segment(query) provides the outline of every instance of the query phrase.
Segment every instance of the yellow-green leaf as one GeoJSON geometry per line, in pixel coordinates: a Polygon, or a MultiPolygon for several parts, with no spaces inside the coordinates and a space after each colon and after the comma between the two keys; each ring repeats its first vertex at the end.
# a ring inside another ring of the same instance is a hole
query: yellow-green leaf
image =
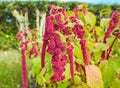
{"type": "Polygon", "coordinates": [[[100,21],[100,26],[104,28],[107,28],[109,26],[110,18],[102,18],[100,21]]]}
{"type": "Polygon", "coordinates": [[[120,79],[115,79],[112,83],[111,87],[109,88],[119,88],[120,86],[120,79]]]}
{"type": "Polygon", "coordinates": [[[64,14],[67,16],[75,16],[75,13],[72,11],[68,11],[64,14]]]}
{"type": "Polygon", "coordinates": [[[102,77],[100,69],[96,66],[94,65],[87,65],[85,68],[86,73],[87,83],[90,87],[91,88],[104,88],[102,77]]]}
{"type": "Polygon", "coordinates": [[[108,44],[100,43],[96,43],[95,46],[96,49],[99,50],[105,50],[109,48],[109,45],[108,44]]]}
{"type": "Polygon", "coordinates": [[[107,61],[108,60],[105,60],[101,61],[100,65],[99,66],[100,70],[101,70],[104,83],[104,88],[108,88],[111,84],[111,83],[115,77],[116,75],[116,71],[118,68],[116,61],[113,59],[114,60],[111,59],[107,61]]]}
{"type": "Polygon", "coordinates": [[[85,16],[86,24],[86,25],[88,29],[91,29],[95,26],[96,22],[96,17],[93,13],[89,12],[86,12],[85,16]]]}

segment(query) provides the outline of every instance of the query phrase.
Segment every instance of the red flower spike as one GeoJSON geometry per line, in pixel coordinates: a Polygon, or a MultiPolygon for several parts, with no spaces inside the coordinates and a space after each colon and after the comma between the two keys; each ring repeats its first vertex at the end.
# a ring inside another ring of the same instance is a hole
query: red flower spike
{"type": "Polygon", "coordinates": [[[76,23],[73,28],[73,31],[75,35],[77,35],[78,38],[83,38],[84,37],[84,33],[83,28],[82,26],[76,23]]]}
{"type": "Polygon", "coordinates": [[[65,28],[64,23],[63,23],[61,18],[61,14],[56,14],[55,17],[57,19],[59,27],[62,29],[64,29],[65,28]]]}
{"type": "Polygon", "coordinates": [[[44,36],[42,49],[41,58],[41,63],[42,69],[44,67],[44,63],[45,53],[48,42],[48,41],[50,34],[52,34],[54,30],[53,25],[53,16],[48,16],[46,19],[46,23],[44,36]]]}
{"type": "Polygon", "coordinates": [[[29,57],[30,59],[32,55],[35,55],[36,58],[38,56],[38,52],[35,47],[36,46],[33,46],[29,53],[29,57]]]}
{"type": "Polygon", "coordinates": [[[25,50],[26,49],[22,48],[21,53],[22,57],[21,55],[22,59],[22,82],[23,88],[28,88],[28,79],[27,72],[26,63],[25,50]]]}
{"type": "Polygon", "coordinates": [[[61,55],[61,61],[66,61],[67,60],[67,56],[65,55],[61,55]]]}
{"type": "Polygon", "coordinates": [[[81,6],[79,6],[79,5],[75,7],[73,11],[74,11],[76,17],[78,17],[78,13],[79,11],[83,13],[84,15],[86,12],[86,10],[82,9],[81,6]]]}
{"type": "Polygon", "coordinates": [[[51,40],[48,45],[48,48],[53,49],[56,47],[55,41],[53,40],[51,40]]]}
{"type": "Polygon", "coordinates": [[[76,6],[73,11],[74,11],[76,17],[78,17],[78,6],[76,6]]]}
{"type": "Polygon", "coordinates": [[[86,40],[85,39],[81,39],[80,41],[82,52],[85,64],[88,65],[89,65],[88,53],[87,53],[86,40]]]}
{"type": "MultiPolygon", "coordinates": [[[[109,38],[111,33],[117,25],[119,21],[119,16],[120,16],[119,12],[115,11],[113,11],[111,17],[110,16],[111,20],[109,26],[106,32],[105,33],[104,39],[103,43],[106,43],[106,39],[109,38]]],[[[103,51],[101,56],[103,60],[106,56],[106,53],[107,52],[103,51]]]]}
{"type": "Polygon", "coordinates": [[[61,76],[61,80],[64,80],[65,78],[65,76],[61,76]]]}
{"type": "Polygon", "coordinates": [[[43,69],[44,65],[45,53],[48,42],[47,40],[44,40],[43,43],[41,56],[41,66],[43,69]]]}
{"type": "Polygon", "coordinates": [[[56,48],[55,51],[56,55],[57,54],[63,53],[62,52],[60,48],[56,48]]]}
{"type": "Polygon", "coordinates": [[[70,65],[70,70],[73,83],[74,83],[74,65],[73,54],[73,50],[74,48],[71,44],[67,49],[68,57],[69,55],[70,65]]]}

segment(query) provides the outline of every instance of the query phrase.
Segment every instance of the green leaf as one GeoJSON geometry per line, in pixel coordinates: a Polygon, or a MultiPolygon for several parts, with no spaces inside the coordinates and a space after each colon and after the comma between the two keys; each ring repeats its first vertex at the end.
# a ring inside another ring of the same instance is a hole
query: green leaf
{"type": "Polygon", "coordinates": [[[83,13],[82,12],[78,12],[78,17],[81,21],[85,23],[85,18],[83,13]]]}
{"type": "Polygon", "coordinates": [[[111,85],[111,83],[115,77],[116,73],[116,71],[118,68],[116,61],[112,60],[106,61],[108,60],[105,60],[101,62],[99,66],[100,70],[101,70],[104,83],[104,87],[107,88],[111,85]]]}
{"type": "Polygon", "coordinates": [[[68,81],[65,81],[58,83],[58,87],[56,88],[68,88],[71,84],[71,82],[67,80],[68,81]]]}
{"type": "Polygon", "coordinates": [[[74,12],[72,11],[68,11],[64,14],[68,17],[71,16],[75,16],[74,12]]]}
{"type": "Polygon", "coordinates": [[[108,28],[110,20],[109,18],[102,18],[100,21],[100,26],[106,29],[107,28],[108,28]]]}
{"type": "Polygon", "coordinates": [[[41,68],[40,65],[40,59],[38,58],[34,58],[33,60],[32,58],[32,62],[33,66],[32,64],[32,69],[31,69],[34,75],[35,73],[35,75],[39,74],[40,68],[41,68]]]}
{"type": "Polygon", "coordinates": [[[101,51],[105,50],[109,48],[109,45],[107,44],[101,43],[97,43],[96,42],[95,47],[97,50],[101,50],[101,51]]]}
{"type": "Polygon", "coordinates": [[[111,87],[109,88],[119,88],[120,86],[120,79],[115,79],[112,83],[111,87]]]}
{"type": "Polygon", "coordinates": [[[91,88],[86,84],[88,83],[80,82],[79,85],[74,85],[69,88],[91,88]]]}
{"type": "Polygon", "coordinates": [[[53,21],[57,26],[58,24],[58,22],[56,18],[54,18],[53,21]]]}
{"type": "Polygon", "coordinates": [[[32,48],[32,43],[30,41],[28,44],[28,50],[31,50],[32,48]]]}
{"type": "Polygon", "coordinates": [[[52,71],[52,64],[51,63],[52,55],[47,52],[45,54],[45,66],[48,72],[51,73],[52,71]]]}
{"type": "Polygon", "coordinates": [[[79,59],[83,59],[82,53],[80,45],[78,41],[77,41],[75,42],[74,43],[74,56],[78,58],[79,59]]]}
{"type": "Polygon", "coordinates": [[[65,70],[64,74],[66,78],[64,79],[67,80],[71,78],[70,71],[70,64],[68,62],[65,67],[66,70],[65,70]]]}
{"type": "Polygon", "coordinates": [[[92,52],[93,51],[94,43],[93,41],[86,41],[87,46],[90,52],[92,52]]]}
{"type": "Polygon", "coordinates": [[[61,14],[62,23],[63,22],[65,21],[65,18],[63,14],[61,14]]]}
{"type": "Polygon", "coordinates": [[[103,41],[104,36],[105,32],[101,27],[97,26],[94,28],[96,29],[96,33],[98,36],[98,41],[103,41]]]}
{"type": "Polygon", "coordinates": [[[111,12],[111,8],[109,7],[106,8],[101,10],[100,13],[100,17],[102,17],[104,15],[110,16],[111,12]]]}
{"type": "Polygon", "coordinates": [[[113,41],[115,37],[116,36],[111,35],[113,36],[110,36],[108,39],[107,37],[107,42],[110,46],[113,41]]]}
{"type": "Polygon", "coordinates": [[[45,86],[45,79],[43,77],[42,73],[38,73],[40,74],[36,75],[36,82],[42,86],[45,86]]]}
{"type": "Polygon", "coordinates": [[[76,75],[74,77],[74,83],[76,84],[80,84],[81,80],[80,76],[76,75]]]}
{"type": "Polygon", "coordinates": [[[87,84],[92,88],[104,88],[103,83],[101,72],[99,68],[97,66],[93,65],[87,65],[86,67],[85,65],[86,76],[87,80],[87,84]]]}
{"type": "Polygon", "coordinates": [[[78,60],[76,57],[75,62],[79,64],[84,64],[83,60],[79,59],[78,60]]]}
{"type": "Polygon", "coordinates": [[[47,73],[46,72],[44,79],[45,77],[45,82],[48,83],[50,83],[50,79],[52,75],[53,74],[47,73]]]}
{"type": "Polygon", "coordinates": [[[93,13],[89,12],[86,12],[85,16],[86,24],[88,27],[86,28],[91,29],[95,26],[96,22],[96,17],[93,13]]]}
{"type": "Polygon", "coordinates": [[[70,27],[74,27],[74,24],[71,22],[70,22],[65,26],[70,27]]]}

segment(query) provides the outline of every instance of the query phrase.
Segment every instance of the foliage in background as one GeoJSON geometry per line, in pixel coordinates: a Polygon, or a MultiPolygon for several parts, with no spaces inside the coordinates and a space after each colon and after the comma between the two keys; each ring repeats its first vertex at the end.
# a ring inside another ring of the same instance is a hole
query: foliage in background
{"type": "Polygon", "coordinates": [[[15,50],[11,50],[7,51],[3,51],[5,52],[1,51],[0,52],[0,88],[20,88],[21,86],[21,80],[22,82],[21,77],[21,61],[19,52],[15,50]]]}

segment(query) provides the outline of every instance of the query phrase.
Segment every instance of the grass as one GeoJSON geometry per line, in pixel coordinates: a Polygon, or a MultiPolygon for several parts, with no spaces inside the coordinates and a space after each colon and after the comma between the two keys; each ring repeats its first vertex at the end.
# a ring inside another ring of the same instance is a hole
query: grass
{"type": "Polygon", "coordinates": [[[21,81],[22,83],[21,78],[21,62],[20,53],[16,50],[11,50],[7,51],[0,51],[0,88],[21,88],[21,83],[22,85],[21,81]]]}

